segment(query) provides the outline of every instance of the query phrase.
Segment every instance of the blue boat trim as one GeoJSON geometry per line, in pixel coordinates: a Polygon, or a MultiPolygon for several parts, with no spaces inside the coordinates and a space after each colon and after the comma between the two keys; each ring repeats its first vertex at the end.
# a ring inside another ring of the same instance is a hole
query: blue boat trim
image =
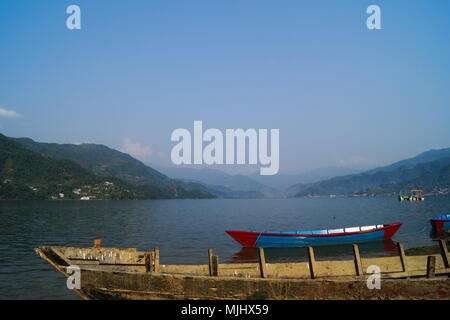
{"type": "Polygon", "coordinates": [[[446,214],[448,215],[444,215],[432,218],[432,220],[450,220],[450,214],[446,214]]]}

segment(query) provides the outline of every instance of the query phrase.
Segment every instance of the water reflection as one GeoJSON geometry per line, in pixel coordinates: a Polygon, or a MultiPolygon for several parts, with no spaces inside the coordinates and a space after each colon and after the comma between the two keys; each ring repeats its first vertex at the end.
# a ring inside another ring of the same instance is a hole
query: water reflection
{"type": "Polygon", "coordinates": [[[438,231],[433,229],[430,233],[430,238],[433,240],[444,240],[449,239],[450,230],[442,230],[438,231]]]}
{"type": "MultiPolygon", "coordinates": [[[[264,252],[267,261],[274,262],[299,262],[308,260],[307,249],[301,247],[295,248],[289,247],[291,248],[265,248],[264,252]]],[[[397,255],[397,243],[390,239],[386,240],[362,243],[359,244],[361,256],[366,257],[393,255],[397,255]]],[[[343,260],[353,258],[353,249],[351,244],[346,245],[320,246],[314,248],[315,254],[317,260],[325,260],[329,259],[336,260],[343,260]]],[[[258,254],[256,248],[242,248],[240,251],[235,253],[232,257],[231,262],[235,263],[250,262],[258,262],[258,254]]]]}

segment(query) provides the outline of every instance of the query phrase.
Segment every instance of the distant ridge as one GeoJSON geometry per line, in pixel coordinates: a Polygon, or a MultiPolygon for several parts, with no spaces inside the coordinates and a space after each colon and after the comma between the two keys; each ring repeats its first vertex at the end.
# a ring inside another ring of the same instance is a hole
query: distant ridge
{"type": "Polygon", "coordinates": [[[70,160],[50,158],[26,149],[15,141],[0,134],[0,200],[36,200],[59,199],[94,199],[98,200],[109,199],[140,199],[144,196],[129,184],[114,178],[105,179],[92,173],[70,160]]]}
{"type": "Polygon", "coordinates": [[[301,188],[314,182],[320,181],[326,178],[330,178],[358,172],[358,170],[342,167],[325,167],[319,168],[298,174],[279,174],[271,176],[262,176],[258,173],[247,175],[239,174],[231,175],[217,169],[204,167],[189,168],[187,167],[165,167],[161,166],[156,168],[168,176],[175,179],[191,182],[200,183],[212,193],[219,197],[228,198],[264,198],[292,196],[299,192],[301,188]],[[289,188],[294,182],[302,181],[302,187],[296,186],[289,188]]]}
{"type": "MultiPolygon", "coordinates": [[[[387,194],[400,192],[406,185],[402,186],[401,182],[406,181],[415,181],[415,185],[421,185],[421,179],[428,179],[427,176],[441,170],[450,164],[450,148],[436,150],[432,150],[422,153],[415,157],[399,161],[387,166],[381,167],[366,171],[362,173],[332,178],[315,183],[305,185],[301,184],[291,187],[291,190],[298,188],[298,192],[294,196],[313,196],[336,195],[367,194],[371,194],[377,190],[376,194],[387,194]],[[388,189],[385,185],[390,185],[388,189]]],[[[436,181],[436,187],[445,189],[447,186],[444,179],[440,179],[436,181]]]]}
{"type": "Polygon", "coordinates": [[[186,183],[187,181],[200,183],[212,193],[220,197],[227,198],[258,198],[279,196],[280,192],[274,188],[263,184],[248,176],[239,174],[232,175],[216,169],[206,168],[166,167],[161,167],[157,168],[165,174],[174,179],[182,180],[186,183]]]}
{"type": "Polygon", "coordinates": [[[214,197],[210,192],[193,189],[187,190],[175,180],[171,179],[127,154],[110,148],[106,146],[97,144],[82,144],[78,145],[72,144],[43,143],[37,142],[29,138],[10,138],[26,149],[54,159],[66,159],[74,162],[96,175],[104,177],[116,178],[131,185],[142,194],[144,198],[153,199],[194,198],[211,198],[214,197]]]}
{"type": "Polygon", "coordinates": [[[405,159],[394,163],[390,165],[380,167],[366,171],[365,173],[373,173],[381,171],[390,171],[402,167],[406,168],[415,166],[415,165],[445,158],[450,158],[450,148],[444,148],[442,149],[434,149],[420,153],[420,154],[414,157],[405,159]]]}
{"type": "Polygon", "coordinates": [[[289,192],[289,188],[295,184],[301,183],[302,184],[308,184],[339,176],[354,174],[362,171],[350,168],[331,166],[328,167],[322,167],[310,170],[306,172],[295,174],[284,174],[280,173],[276,175],[270,176],[262,176],[257,173],[253,174],[249,176],[256,181],[268,186],[279,189],[281,191],[285,191],[289,192]]]}
{"type": "Polygon", "coordinates": [[[406,193],[413,189],[423,189],[426,193],[441,194],[450,194],[450,164],[436,171],[428,172],[414,179],[391,183],[373,187],[363,191],[363,194],[370,195],[396,195],[400,193],[406,193]]]}

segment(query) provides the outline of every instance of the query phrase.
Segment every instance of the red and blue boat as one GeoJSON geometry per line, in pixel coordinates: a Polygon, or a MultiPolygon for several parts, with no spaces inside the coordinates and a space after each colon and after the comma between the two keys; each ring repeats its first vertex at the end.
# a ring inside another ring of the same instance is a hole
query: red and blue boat
{"type": "Polygon", "coordinates": [[[431,221],[432,224],[436,231],[440,232],[441,231],[446,230],[450,230],[450,214],[446,214],[448,215],[444,215],[432,218],[431,221]]]}
{"type": "Polygon", "coordinates": [[[346,228],[311,231],[238,231],[226,230],[227,233],[244,247],[298,247],[311,246],[330,245],[365,242],[392,238],[403,223],[395,223],[393,224],[366,226],[346,228]]]}

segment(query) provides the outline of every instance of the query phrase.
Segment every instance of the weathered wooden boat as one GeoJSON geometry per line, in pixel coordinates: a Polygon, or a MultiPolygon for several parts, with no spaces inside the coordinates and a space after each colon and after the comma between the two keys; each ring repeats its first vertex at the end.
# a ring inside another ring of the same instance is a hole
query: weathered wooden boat
{"type": "Polygon", "coordinates": [[[59,247],[40,247],[35,250],[43,259],[68,278],[66,282],[76,286],[72,289],[84,299],[209,299],[229,300],[240,299],[437,299],[450,299],[450,281],[447,277],[450,273],[449,258],[446,243],[440,240],[441,254],[418,256],[406,256],[402,245],[398,243],[398,255],[385,257],[362,258],[357,244],[353,244],[354,258],[349,260],[330,261],[316,260],[313,247],[307,247],[308,260],[303,262],[281,263],[267,263],[264,254],[264,248],[258,248],[258,263],[218,263],[218,257],[209,249],[209,263],[202,265],[168,265],[160,264],[159,249],[147,252],[134,249],[59,247]],[[380,288],[372,290],[368,287],[376,275],[380,280],[380,288]],[[79,270],[79,287],[73,281],[72,270],[79,270]],[[378,269],[379,274],[372,274],[374,266],[378,269]]]}
{"type": "Polygon", "coordinates": [[[403,223],[395,223],[393,224],[356,227],[346,228],[311,231],[238,231],[226,230],[227,233],[244,247],[300,247],[338,244],[355,243],[387,239],[391,239],[403,223]]]}
{"type": "Polygon", "coordinates": [[[431,221],[432,224],[436,231],[439,232],[445,230],[450,230],[450,214],[446,214],[448,215],[444,215],[432,218],[431,221]]]}

